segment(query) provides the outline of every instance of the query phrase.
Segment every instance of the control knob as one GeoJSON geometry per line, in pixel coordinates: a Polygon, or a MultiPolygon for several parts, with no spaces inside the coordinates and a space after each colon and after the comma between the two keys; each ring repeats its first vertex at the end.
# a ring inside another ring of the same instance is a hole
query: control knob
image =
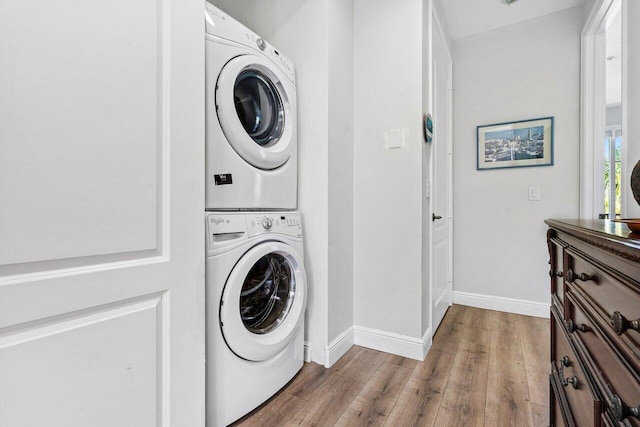
{"type": "Polygon", "coordinates": [[[256,41],[256,43],[260,50],[264,51],[267,46],[265,40],[261,38],[258,38],[256,41]]]}
{"type": "Polygon", "coordinates": [[[271,228],[273,224],[271,219],[266,217],[262,220],[262,224],[263,228],[267,230],[271,228]]]}

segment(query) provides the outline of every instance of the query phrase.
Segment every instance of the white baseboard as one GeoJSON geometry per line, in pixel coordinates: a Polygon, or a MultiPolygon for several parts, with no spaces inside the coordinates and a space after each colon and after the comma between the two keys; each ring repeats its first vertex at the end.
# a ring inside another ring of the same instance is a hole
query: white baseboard
{"type": "Polygon", "coordinates": [[[358,326],[354,326],[354,344],[373,349],[405,357],[421,361],[425,358],[428,351],[431,346],[431,329],[427,330],[422,339],[374,329],[358,326]]]}
{"type": "Polygon", "coordinates": [[[348,351],[354,344],[354,328],[350,327],[341,334],[328,345],[325,348],[325,356],[324,367],[329,368],[348,351]]]}
{"type": "Polygon", "coordinates": [[[304,361],[306,362],[310,362],[312,361],[311,354],[311,350],[310,346],[311,346],[310,342],[305,340],[304,343],[304,361]]]}
{"type": "Polygon", "coordinates": [[[550,312],[550,304],[510,298],[455,291],[453,293],[453,300],[454,304],[465,305],[480,308],[493,310],[536,317],[549,318],[550,312]]]}
{"type": "MultiPolygon", "coordinates": [[[[325,349],[325,354],[324,367],[329,368],[345,354],[354,344],[365,347],[401,356],[418,360],[424,360],[431,345],[431,329],[428,330],[421,339],[359,326],[354,326],[347,329],[329,344],[325,349]]],[[[309,342],[305,342],[305,360],[309,360],[310,356],[309,342]]]]}
{"type": "MultiPolygon", "coordinates": [[[[324,367],[330,367],[346,353],[354,344],[373,349],[421,361],[425,358],[432,342],[432,331],[428,328],[422,339],[360,326],[353,326],[344,331],[325,348],[324,367]]],[[[550,304],[517,299],[453,291],[453,303],[457,304],[505,312],[545,318],[549,318],[550,304]]],[[[311,343],[305,340],[304,347],[304,357],[307,362],[311,361],[311,343]]]]}

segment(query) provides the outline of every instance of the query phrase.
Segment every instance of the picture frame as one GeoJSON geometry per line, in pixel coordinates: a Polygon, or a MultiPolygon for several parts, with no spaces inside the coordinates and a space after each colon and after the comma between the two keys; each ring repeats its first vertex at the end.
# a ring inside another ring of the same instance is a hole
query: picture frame
{"type": "Polygon", "coordinates": [[[545,117],[540,118],[477,126],[477,170],[541,166],[552,166],[554,161],[553,150],[554,117],[545,117]]]}

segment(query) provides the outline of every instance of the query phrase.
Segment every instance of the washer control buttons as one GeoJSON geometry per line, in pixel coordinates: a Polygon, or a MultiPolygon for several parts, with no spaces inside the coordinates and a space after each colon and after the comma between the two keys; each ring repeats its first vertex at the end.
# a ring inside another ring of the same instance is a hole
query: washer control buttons
{"type": "Polygon", "coordinates": [[[271,228],[273,224],[271,219],[265,217],[262,221],[262,225],[264,229],[268,229],[267,230],[271,228]]]}
{"type": "Polygon", "coordinates": [[[265,40],[261,38],[258,38],[256,41],[256,43],[260,50],[264,51],[267,46],[265,40]]]}

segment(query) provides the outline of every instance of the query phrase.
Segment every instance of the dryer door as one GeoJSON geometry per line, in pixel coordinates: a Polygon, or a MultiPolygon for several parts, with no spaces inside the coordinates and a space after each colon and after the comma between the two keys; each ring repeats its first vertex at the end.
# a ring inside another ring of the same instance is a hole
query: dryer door
{"type": "Polygon", "coordinates": [[[220,322],[223,336],[230,349],[238,356],[248,360],[261,361],[268,359],[279,353],[288,345],[302,323],[306,302],[306,276],[301,257],[291,246],[280,242],[264,242],[254,247],[242,256],[231,272],[225,285],[220,303],[220,322]]]}
{"type": "Polygon", "coordinates": [[[217,82],[215,97],[216,110],[221,127],[227,140],[241,157],[254,167],[265,170],[275,169],[285,164],[291,155],[296,143],[296,104],[295,87],[280,70],[268,61],[257,56],[243,55],[232,59],[223,67],[217,82]]]}

